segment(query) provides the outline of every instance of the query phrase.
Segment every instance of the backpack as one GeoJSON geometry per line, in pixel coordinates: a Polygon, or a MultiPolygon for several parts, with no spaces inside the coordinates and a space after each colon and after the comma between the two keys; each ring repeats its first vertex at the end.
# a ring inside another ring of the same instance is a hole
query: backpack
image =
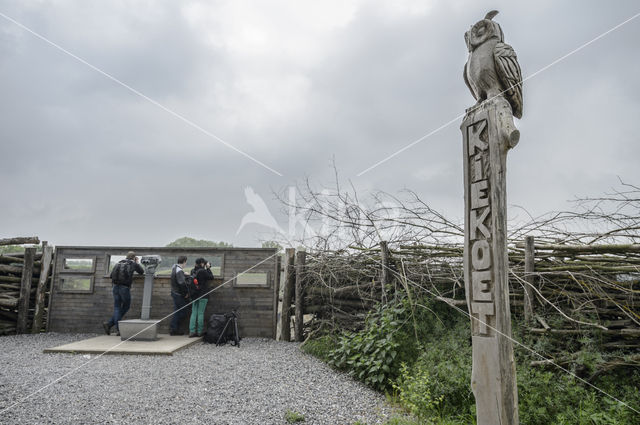
{"type": "Polygon", "coordinates": [[[190,276],[186,276],[186,281],[187,287],[191,295],[192,294],[198,294],[198,293],[200,289],[199,282],[196,276],[198,271],[195,268],[191,270],[190,276]]]}
{"type": "Polygon", "coordinates": [[[222,314],[212,314],[209,319],[207,331],[203,339],[205,343],[220,345],[224,345],[228,342],[232,342],[232,345],[239,346],[240,337],[238,332],[237,315],[234,310],[233,312],[222,314]]]}
{"type": "Polygon", "coordinates": [[[117,263],[113,270],[111,274],[112,282],[115,284],[122,284],[126,285],[130,283],[132,278],[133,273],[131,265],[128,261],[122,261],[117,263]]]}

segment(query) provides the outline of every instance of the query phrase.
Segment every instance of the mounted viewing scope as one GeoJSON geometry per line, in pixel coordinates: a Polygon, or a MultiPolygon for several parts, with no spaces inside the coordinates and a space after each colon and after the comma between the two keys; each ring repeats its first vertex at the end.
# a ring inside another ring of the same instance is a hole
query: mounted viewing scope
{"type": "Polygon", "coordinates": [[[141,260],[140,261],[145,267],[147,272],[151,272],[151,273],[155,272],[155,268],[162,262],[161,257],[158,255],[148,255],[146,256],[142,256],[141,260]]]}
{"type": "MultiPolygon", "coordinates": [[[[141,320],[146,321],[150,320],[152,294],[153,290],[154,277],[157,266],[162,262],[160,255],[147,255],[142,257],[140,261],[145,267],[145,278],[143,292],[143,296],[141,312],[141,320]]],[[[148,337],[154,340],[157,338],[157,326],[154,325],[154,329],[148,337]]]]}

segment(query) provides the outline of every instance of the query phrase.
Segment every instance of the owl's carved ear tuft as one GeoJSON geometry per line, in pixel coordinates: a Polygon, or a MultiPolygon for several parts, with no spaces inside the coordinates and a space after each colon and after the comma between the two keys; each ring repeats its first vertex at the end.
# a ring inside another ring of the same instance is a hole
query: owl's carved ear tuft
{"type": "Polygon", "coordinates": [[[497,10],[493,10],[489,12],[488,12],[485,17],[484,19],[492,20],[499,12],[497,10]]]}

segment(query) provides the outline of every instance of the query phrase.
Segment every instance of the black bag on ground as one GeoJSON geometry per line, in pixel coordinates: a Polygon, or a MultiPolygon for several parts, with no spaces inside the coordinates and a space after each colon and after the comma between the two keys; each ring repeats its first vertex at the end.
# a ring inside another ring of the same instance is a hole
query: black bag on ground
{"type": "Polygon", "coordinates": [[[237,315],[235,311],[232,312],[223,314],[212,314],[209,319],[207,331],[204,337],[204,342],[218,345],[222,345],[230,342],[238,347],[240,338],[238,331],[237,319],[237,315]]]}

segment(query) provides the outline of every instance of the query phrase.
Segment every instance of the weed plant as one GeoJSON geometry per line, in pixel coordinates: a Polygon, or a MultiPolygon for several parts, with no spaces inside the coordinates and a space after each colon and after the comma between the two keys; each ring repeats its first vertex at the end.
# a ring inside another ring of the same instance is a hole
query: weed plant
{"type": "MultiPolygon", "coordinates": [[[[363,331],[334,336],[328,335],[306,343],[303,349],[351,375],[374,388],[384,392],[409,413],[410,417],[398,416],[389,420],[386,425],[408,425],[421,424],[444,425],[475,424],[475,402],[470,386],[472,355],[469,319],[442,303],[423,300],[411,302],[405,297],[380,307],[369,315],[363,331]]],[[[631,409],[558,369],[546,369],[530,366],[530,360],[539,360],[528,351],[515,347],[516,356],[520,423],[530,425],[599,425],[640,424],[640,417],[631,409]]],[[[640,408],[640,370],[610,374],[594,379],[592,384],[636,409],[640,408]]],[[[597,335],[585,334],[573,340],[562,341],[562,349],[575,353],[575,361],[571,369],[580,376],[590,376],[603,357],[598,350],[597,335]]],[[[543,338],[531,339],[514,323],[514,338],[549,357],[552,349],[557,349],[556,341],[543,338]]]]}
{"type": "Polygon", "coordinates": [[[292,410],[287,410],[285,413],[285,419],[287,423],[296,423],[303,422],[306,420],[305,419],[304,415],[292,410]]]}

